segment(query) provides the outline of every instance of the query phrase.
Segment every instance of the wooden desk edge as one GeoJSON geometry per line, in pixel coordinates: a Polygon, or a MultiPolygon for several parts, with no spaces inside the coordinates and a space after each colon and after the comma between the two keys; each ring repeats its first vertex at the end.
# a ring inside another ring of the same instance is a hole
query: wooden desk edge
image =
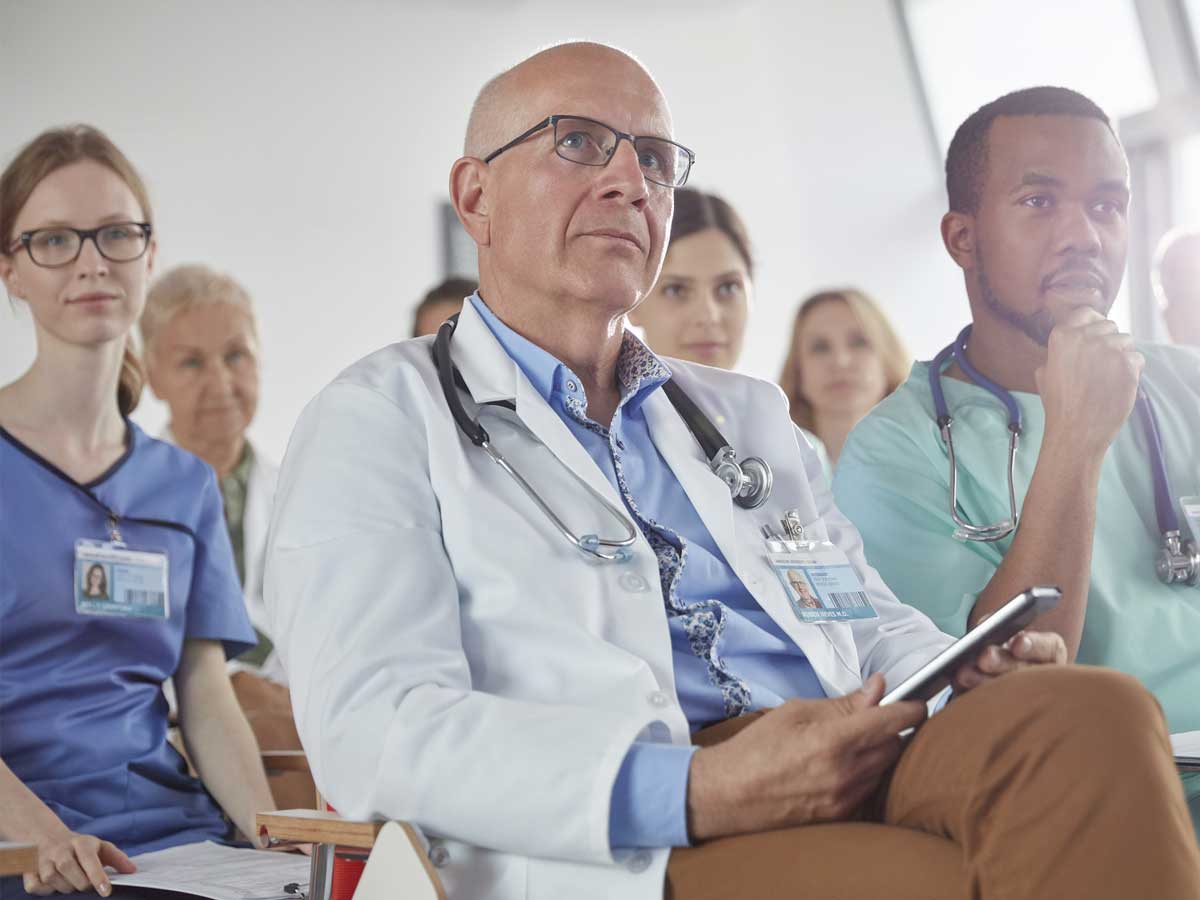
{"type": "Polygon", "coordinates": [[[38,854],[36,845],[5,842],[0,842],[0,876],[19,875],[37,870],[38,854]]]}
{"type": "Polygon", "coordinates": [[[385,822],[348,821],[333,813],[314,810],[285,810],[256,814],[256,823],[259,833],[273,839],[309,843],[325,843],[370,850],[385,822]]]}
{"type": "Polygon", "coordinates": [[[265,769],[271,772],[296,771],[308,773],[310,769],[304,751],[260,751],[260,757],[265,769]]]}

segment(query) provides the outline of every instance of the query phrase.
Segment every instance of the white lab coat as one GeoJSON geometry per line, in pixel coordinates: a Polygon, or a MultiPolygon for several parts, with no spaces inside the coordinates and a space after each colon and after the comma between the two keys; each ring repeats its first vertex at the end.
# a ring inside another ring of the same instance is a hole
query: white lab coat
{"type": "MultiPolygon", "coordinates": [[[[253,460],[247,483],[247,494],[243,513],[244,565],[243,597],[249,617],[255,628],[270,637],[272,633],[263,596],[263,584],[268,532],[279,473],[279,468],[254,448],[253,460]]],[[[233,661],[228,664],[230,674],[239,671],[250,671],[281,684],[287,684],[279,653],[273,649],[260,668],[233,661]]],[[[172,431],[168,426],[158,437],[172,444],[177,444],[172,431]]]]}
{"type": "MultiPolygon", "coordinates": [[[[273,640],[273,634],[264,598],[264,576],[268,534],[280,467],[265,459],[256,448],[248,480],[243,522],[244,552],[244,573],[243,593],[249,617],[256,628],[273,640]]],[[[286,676],[279,652],[273,649],[257,670],[231,662],[231,671],[240,666],[281,684],[286,684],[286,676]]]]}
{"type": "MultiPolygon", "coordinates": [[[[441,878],[453,900],[661,898],[668,849],[610,853],[608,832],[611,792],[621,763],[635,738],[687,744],[690,729],[676,698],[670,637],[654,551],[639,533],[632,562],[594,563],[568,544],[507,474],[459,433],[441,395],[427,337],[386,347],[349,368],[307,406],[296,426],[282,469],[267,559],[266,601],[290,682],[298,728],[319,789],[343,815],[412,821],[437,843],[441,878]]],[[[783,393],[771,383],[668,359],[678,382],[743,456],[763,456],[774,468],[774,489],[764,508],[738,509],[663,392],[653,392],[644,406],[652,437],[725,556],[755,599],[804,650],[829,695],[858,689],[865,674],[881,671],[894,684],[950,642],[922,614],[897,602],[864,560],[858,534],[834,507],[816,455],[791,425],[783,393]],[[789,508],[799,508],[810,535],[832,538],[857,566],[880,618],[854,624],[805,625],[796,618],[764,553],[760,525],[776,524],[789,508]]],[[[621,535],[620,527],[577,480],[577,476],[620,508],[622,501],[593,461],[467,303],[454,338],[453,356],[477,403],[514,399],[518,412],[487,406],[481,416],[496,445],[578,534],[621,535]]]]}

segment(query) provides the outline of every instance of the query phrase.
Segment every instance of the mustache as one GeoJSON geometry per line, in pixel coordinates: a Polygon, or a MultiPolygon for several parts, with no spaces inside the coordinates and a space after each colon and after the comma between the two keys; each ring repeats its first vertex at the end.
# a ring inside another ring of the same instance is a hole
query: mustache
{"type": "Polygon", "coordinates": [[[1043,278],[1041,282],[1041,290],[1045,291],[1054,283],[1065,278],[1082,275],[1094,277],[1099,283],[1103,294],[1107,296],[1110,289],[1110,284],[1107,275],[1098,267],[1091,263],[1084,260],[1078,260],[1066,263],[1062,266],[1043,278]]]}

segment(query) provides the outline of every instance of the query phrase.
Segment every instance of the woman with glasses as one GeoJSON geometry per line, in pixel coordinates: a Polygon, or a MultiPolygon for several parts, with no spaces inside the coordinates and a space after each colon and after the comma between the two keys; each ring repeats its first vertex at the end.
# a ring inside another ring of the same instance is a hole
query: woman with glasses
{"type": "MultiPolygon", "coordinates": [[[[29,303],[37,340],[37,355],[28,372],[0,390],[0,811],[0,839],[37,843],[40,869],[24,877],[24,889],[33,894],[111,889],[103,867],[131,871],[129,856],[184,843],[227,838],[231,822],[252,837],[254,811],[273,808],[254,739],[230,687],[224,661],[253,645],[213,471],[196,457],[147,436],[128,419],[142,391],[141,366],[129,347],[129,333],[144,305],[155,252],[152,214],[144,184],[125,156],[95,128],[77,126],[45,132],[25,147],[0,176],[0,274],[10,295],[29,303]],[[167,706],[161,685],[174,678],[183,736],[202,784],[167,741],[167,706]],[[99,564],[110,573],[103,598],[84,593],[84,573],[99,564]]],[[[0,883],[6,897],[22,886],[0,883]]]]}
{"type": "Polygon", "coordinates": [[[912,360],[879,306],[863,292],[852,289],[820,291],[804,300],[797,311],[789,351],[779,382],[789,399],[792,419],[808,435],[820,453],[825,453],[829,475],[852,428],[868,411],[906,379],[912,360]]]}
{"type": "Polygon", "coordinates": [[[687,187],[675,191],[675,206],[667,253],[658,279],[651,294],[629,315],[632,322],[642,328],[647,344],[658,354],[731,370],[736,363],[742,347],[752,291],[753,264],[746,229],[736,211],[720,197],[687,187]]]}

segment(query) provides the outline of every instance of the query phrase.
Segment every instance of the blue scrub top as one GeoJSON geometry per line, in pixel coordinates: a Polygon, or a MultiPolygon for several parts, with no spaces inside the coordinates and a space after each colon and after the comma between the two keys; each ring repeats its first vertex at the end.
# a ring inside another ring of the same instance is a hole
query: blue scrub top
{"type": "Polygon", "coordinates": [[[128,422],[127,452],[105,474],[81,486],[0,428],[0,758],[71,829],[109,840],[130,855],[226,835],[228,828],[218,807],[167,740],[168,707],[161,686],[177,669],[185,639],[221,639],[230,658],[254,645],[255,637],[246,615],[214,472],[195,456],[152,438],[128,422]],[[74,557],[76,539],[108,540],[107,515],[85,490],[122,517],[119,528],[129,548],[165,550],[169,561],[169,617],[163,620],[77,614],[74,599],[74,557]],[[159,520],[162,524],[143,524],[126,518],[159,520]]]}

